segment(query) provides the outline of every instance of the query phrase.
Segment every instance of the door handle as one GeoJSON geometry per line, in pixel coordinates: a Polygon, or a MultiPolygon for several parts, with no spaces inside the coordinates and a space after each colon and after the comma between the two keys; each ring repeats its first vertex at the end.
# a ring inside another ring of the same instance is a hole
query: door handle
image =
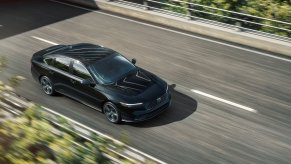
{"type": "Polygon", "coordinates": [[[70,82],[74,84],[76,83],[76,80],[72,79],[70,79],[70,82]]]}
{"type": "Polygon", "coordinates": [[[54,71],[50,70],[49,73],[50,74],[54,74],[54,71]]]}

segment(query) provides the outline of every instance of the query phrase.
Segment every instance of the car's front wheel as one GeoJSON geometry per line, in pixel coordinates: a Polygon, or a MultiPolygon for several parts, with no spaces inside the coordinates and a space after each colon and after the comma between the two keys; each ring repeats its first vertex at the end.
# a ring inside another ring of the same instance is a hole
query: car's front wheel
{"type": "Polygon", "coordinates": [[[46,94],[51,96],[55,94],[53,83],[51,81],[47,76],[42,76],[40,79],[40,83],[42,87],[42,88],[45,93],[46,94]]]}
{"type": "Polygon", "coordinates": [[[121,115],[119,110],[114,104],[110,102],[106,102],[103,106],[103,111],[107,119],[111,122],[116,124],[121,122],[121,115]]]}

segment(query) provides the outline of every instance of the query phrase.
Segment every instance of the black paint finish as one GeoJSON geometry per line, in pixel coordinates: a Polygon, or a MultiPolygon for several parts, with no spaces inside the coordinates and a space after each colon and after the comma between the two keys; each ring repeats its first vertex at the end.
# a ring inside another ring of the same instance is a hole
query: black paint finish
{"type": "MultiPolygon", "coordinates": [[[[103,104],[109,101],[113,103],[120,110],[121,114],[122,120],[133,122],[143,121],[155,117],[167,109],[171,102],[171,96],[168,89],[168,85],[165,81],[153,74],[145,70],[134,65],[133,69],[121,75],[119,79],[111,83],[101,83],[102,79],[97,70],[93,71],[90,68],[94,65],[100,64],[105,61],[110,61],[110,58],[116,57],[116,54],[124,60],[128,60],[127,59],[113,50],[96,45],[85,43],[70,45],[61,45],[53,46],[35,53],[31,60],[31,71],[34,79],[39,80],[41,76],[47,76],[53,83],[55,91],[77,100],[89,106],[98,110],[102,108],[103,104]],[[78,76],[73,73],[73,65],[78,62],[87,69],[83,72],[78,74],[87,74],[88,78],[84,79],[86,76],[78,76]]],[[[116,60],[114,64],[116,65],[116,60]]]]}

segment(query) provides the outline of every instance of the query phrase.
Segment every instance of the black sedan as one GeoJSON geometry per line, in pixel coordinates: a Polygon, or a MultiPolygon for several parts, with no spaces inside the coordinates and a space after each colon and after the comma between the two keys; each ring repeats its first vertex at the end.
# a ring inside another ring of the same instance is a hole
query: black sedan
{"type": "Polygon", "coordinates": [[[32,57],[31,62],[31,71],[34,78],[40,83],[45,94],[53,95],[57,92],[77,100],[84,104],[104,113],[109,121],[113,123],[118,123],[122,121],[135,122],[146,120],[155,117],[166,109],[171,104],[171,96],[169,92],[168,85],[165,81],[153,74],[135,65],[136,59],[130,61],[117,52],[111,49],[96,45],[87,43],[82,43],[71,45],[59,45],[48,48],[35,53],[32,57]]]}

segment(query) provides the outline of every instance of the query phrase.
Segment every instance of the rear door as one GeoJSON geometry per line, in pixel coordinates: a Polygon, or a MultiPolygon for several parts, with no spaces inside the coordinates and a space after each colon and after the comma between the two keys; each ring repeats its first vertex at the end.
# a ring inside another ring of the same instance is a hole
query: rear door
{"type": "Polygon", "coordinates": [[[71,95],[73,91],[73,87],[71,86],[70,77],[70,71],[72,64],[72,59],[67,57],[61,56],[56,56],[53,63],[53,68],[48,72],[49,76],[53,82],[55,87],[55,89],[56,91],[66,95],[71,96],[71,95]]]}

